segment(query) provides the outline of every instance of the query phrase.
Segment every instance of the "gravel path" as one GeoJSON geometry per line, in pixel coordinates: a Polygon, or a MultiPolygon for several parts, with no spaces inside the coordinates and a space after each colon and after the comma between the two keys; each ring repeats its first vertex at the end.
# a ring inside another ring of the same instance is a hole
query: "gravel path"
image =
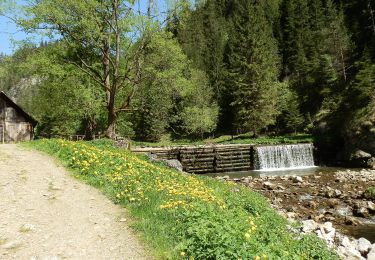
{"type": "Polygon", "coordinates": [[[0,145],[0,259],[54,260],[63,259],[150,259],[136,237],[128,228],[125,209],[115,205],[96,190],[74,179],[60,166],[56,165],[53,159],[34,151],[31,151],[16,145],[0,145]]]}

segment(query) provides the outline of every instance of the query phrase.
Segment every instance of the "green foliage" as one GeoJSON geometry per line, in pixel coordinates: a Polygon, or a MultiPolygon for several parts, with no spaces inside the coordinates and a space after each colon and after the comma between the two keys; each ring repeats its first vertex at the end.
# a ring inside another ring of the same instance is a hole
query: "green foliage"
{"type": "Polygon", "coordinates": [[[104,113],[101,109],[104,98],[93,82],[88,79],[79,69],[72,65],[67,65],[61,60],[67,48],[62,44],[51,44],[46,47],[38,49],[36,53],[28,57],[25,66],[35,66],[35,71],[34,76],[40,79],[37,92],[34,96],[33,104],[31,110],[39,122],[37,131],[41,135],[59,135],[86,134],[88,138],[97,130],[104,127],[104,123],[100,126],[101,117],[104,113]],[[52,64],[51,59],[54,61],[52,64]]]}
{"type": "Polygon", "coordinates": [[[174,113],[171,118],[171,126],[174,130],[175,135],[180,136],[186,136],[195,138],[198,137],[203,138],[203,135],[209,133],[213,132],[216,128],[218,116],[218,107],[213,101],[213,94],[207,80],[207,78],[204,72],[198,70],[192,69],[189,76],[189,84],[185,85],[175,100],[176,104],[174,108],[174,113]]]}
{"type": "Polygon", "coordinates": [[[234,2],[231,16],[232,28],[232,33],[228,43],[229,52],[228,55],[229,79],[233,93],[233,104],[236,114],[236,127],[238,132],[242,133],[250,131],[256,134],[263,128],[274,123],[278,112],[276,111],[278,66],[277,43],[273,35],[273,22],[276,18],[271,15],[277,13],[278,5],[278,1],[273,1],[263,2],[239,0],[234,2]]]}
{"type": "Polygon", "coordinates": [[[375,77],[375,64],[372,63],[367,55],[363,60],[357,64],[359,70],[351,86],[347,92],[344,101],[350,100],[352,102],[346,102],[345,106],[347,107],[348,112],[346,116],[347,120],[345,122],[345,135],[351,139],[357,135],[357,139],[358,143],[363,142],[369,142],[365,139],[371,136],[367,130],[371,131],[371,127],[375,119],[374,115],[375,107],[375,97],[374,93],[375,77]]]}
{"type": "Polygon", "coordinates": [[[164,136],[160,142],[156,142],[132,141],[133,145],[137,146],[156,147],[170,146],[185,145],[193,145],[216,144],[284,144],[307,143],[313,143],[314,139],[311,135],[301,134],[295,135],[275,136],[271,137],[267,136],[262,136],[254,138],[251,132],[246,134],[237,135],[235,136],[225,135],[214,138],[209,138],[202,140],[180,139],[171,140],[168,136],[164,136]]]}
{"type": "Polygon", "coordinates": [[[231,129],[231,123],[229,112],[231,110],[230,105],[231,101],[229,96],[226,92],[226,87],[225,83],[227,74],[224,61],[227,43],[229,36],[228,22],[226,20],[226,1],[220,1],[209,0],[205,1],[200,1],[196,3],[196,9],[191,9],[190,5],[183,5],[184,7],[180,12],[172,14],[174,18],[168,23],[167,30],[172,31],[179,42],[182,48],[188,57],[193,62],[193,66],[207,73],[210,88],[214,95],[215,104],[217,103],[220,111],[219,116],[219,128],[226,131],[231,129]]]}
{"type": "Polygon", "coordinates": [[[369,189],[368,187],[364,193],[364,196],[368,199],[370,199],[375,200],[375,187],[369,187],[369,189]]]}
{"type": "Polygon", "coordinates": [[[107,97],[99,104],[107,110],[106,135],[112,138],[116,137],[116,128],[118,115],[130,109],[131,102],[138,85],[141,61],[141,54],[146,42],[142,40],[136,43],[132,35],[136,35],[140,38],[154,31],[150,25],[151,21],[139,14],[135,16],[132,7],[134,0],[103,1],[89,0],[85,1],[63,0],[42,0],[28,2],[24,9],[24,14],[16,18],[19,26],[28,32],[45,32],[50,39],[57,35],[60,42],[69,48],[63,59],[68,64],[72,64],[81,70],[83,76],[100,90],[102,95],[107,97]]]}
{"type": "Polygon", "coordinates": [[[364,60],[358,63],[359,70],[353,83],[351,90],[356,102],[355,106],[360,107],[360,106],[364,107],[370,103],[370,102],[375,101],[374,89],[375,83],[375,64],[371,61],[369,57],[364,57],[364,60]]]}
{"type": "Polygon", "coordinates": [[[305,121],[300,111],[299,105],[298,96],[295,91],[291,90],[288,84],[284,83],[280,83],[278,90],[278,97],[277,110],[280,113],[277,118],[276,126],[280,132],[282,128],[286,132],[295,132],[300,131],[305,121]]]}
{"type": "Polygon", "coordinates": [[[147,243],[154,249],[154,253],[157,258],[172,259],[277,259],[337,259],[337,255],[324,246],[324,243],[314,236],[303,236],[299,237],[287,231],[287,221],[277,214],[263,197],[245,187],[200,176],[187,176],[159,165],[154,165],[126,151],[109,147],[107,141],[87,143],[79,142],[74,143],[60,140],[43,140],[27,144],[57,157],[68,167],[73,170],[75,176],[100,189],[115,202],[126,206],[134,220],[134,228],[141,232],[147,243]]]}
{"type": "Polygon", "coordinates": [[[151,141],[159,141],[163,134],[165,134],[169,127],[173,127],[175,133],[181,135],[200,135],[211,132],[216,129],[217,107],[211,103],[212,95],[204,73],[190,68],[189,62],[177,43],[169,33],[154,34],[147,45],[144,58],[145,62],[142,69],[141,87],[139,94],[136,98],[136,105],[139,109],[136,114],[135,125],[136,123],[136,134],[139,139],[151,141]],[[197,116],[200,110],[205,120],[197,116]],[[174,127],[178,123],[179,127],[174,127]]]}
{"type": "Polygon", "coordinates": [[[183,132],[190,136],[196,136],[203,137],[204,133],[209,133],[214,131],[216,127],[217,121],[217,115],[218,117],[217,109],[208,107],[185,107],[181,113],[180,113],[183,123],[181,127],[183,130],[183,132]]]}
{"type": "Polygon", "coordinates": [[[150,40],[145,51],[145,63],[142,70],[141,88],[137,97],[137,106],[140,109],[136,115],[136,133],[138,138],[151,141],[158,141],[165,132],[168,125],[168,118],[173,105],[173,94],[180,91],[188,82],[187,78],[185,77],[184,73],[188,65],[188,61],[174,40],[172,40],[168,34],[160,33],[154,35],[150,40]]]}
{"type": "Polygon", "coordinates": [[[150,40],[145,51],[145,63],[142,70],[141,87],[137,101],[137,105],[140,109],[137,114],[136,129],[137,137],[145,140],[158,141],[162,135],[167,131],[168,121],[173,104],[173,95],[180,92],[189,82],[184,74],[188,67],[188,61],[178,45],[167,33],[157,33],[150,40]]]}
{"type": "Polygon", "coordinates": [[[320,109],[322,104],[326,98],[330,98],[330,93],[341,91],[340,87],[347,79],[347,63],[350,56],[350,50],[351,44],[348,32],[345,26],[343,12],[331,1],[322,1],[320,0],[308,1],[285,0],[282,7],[283,13],[281,23],[281,49],[283,54],[284,68],[283,74],[290,79],[290,83],[293,89],[297,91],[303,112],[314,117],[320,109]]]}
{"type": "Polygon", "coordinates": [[[35,71],[35,66],[24,66],[30,56],[35,52],[36,46],[29,44],[25,44],[19,48],[12,56],[3,56],[0,60],[0,90],[4,91],[8,91],[13,87],[17,85],[26,85],[30,84],[30,81],[33,81],[33,74],[35,71]]]}
{"type": "MultiPolygon", "coordinates": [[[[292,0],[247,1],[243,0],[179,0],[169,1],[167,25],[163,27],[159,21],[133,11],[131,7],[136,2],[121,0],[116,7],[109,1],[40,0],[27,2],[25,13],[18,12],[13,16],[27,33],[41,31],[52,39],[58,35],[58,43],[41,44],[40,48],[25,43],[13,56],[0,55],[0,88],[16,96],[18,103],[40,120],[40,132],[58,134],[112,132],[116,131],[122,135],[150,141],[159,141],[165,136],[180,139],[201,139],[213,134],[230,135],[252,131],[254,135],[265,133],[279,135],[295,132],[317,133],[323,128],[322,143],[330,143],[337,154],[345,148],[343,143],[369,143],[373,132],[375,103],[373,94],[375,49],[374,5],[372,1],[292,0]],[[54,110],[49,104],[59,104],[54,110]]],[[[0,7],[14,11],[16,1],[2,1],[0,7]]]]}

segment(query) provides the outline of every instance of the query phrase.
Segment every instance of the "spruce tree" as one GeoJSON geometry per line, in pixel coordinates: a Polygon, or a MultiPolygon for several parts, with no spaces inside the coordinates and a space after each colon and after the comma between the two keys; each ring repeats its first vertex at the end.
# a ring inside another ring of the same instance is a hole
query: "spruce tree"
{"type": "Polygon", "coordinates": [[[224,55],[226,50],[226,46],[229,35],[226,16],[228,3],[231,1],[223,0],[208,0],[206,1],[196,1],[196,5],[194,9],[185,4],[180,4],[185,7],[174,17],[173,22],[167,26],[167,30],[172,31],[177,38],[184,52],[193,63],[195,68],[205,71],[208,77],[211,88],[214,94],[214,98],[221,108],[220,117],[219,131],[224,132],[228,130],[226,126],[232,117],[230,114],[230,100],[226,92],[226,74],[224,60],[224,55]]]}
{"type": "Polygon", "coordinates": [[[350,55],[349,50],[351,46],[348,33],[344,23],[343,11],[338,9],[335,3],[330,0],[325,1],[319,0],[285,0],[283,4],[282,23],[282,38],[281,43],[283,56],[284,76],[290,79],[291,85],[297,92],[301,101],[301,106],[304,113],[314,115],[319,111],[324,100],[335,90],[347,80],[347,63],[350,55]]]}
{"type": "Polygon", "coordinates": [[[236,130],[241,133],[251,131],[256,135],[263,128],[275,122],[276,113],[276,94],[278,71],[278,53],[276,40],[273,35],[272,22],[268,15],[278,8],[278,1],[258,1],[236,0],[233,3],[233,12],[231,17],[232,25],[231,35],[228,45],[229,49],[228,58],[229,82],[232,87],[233,99],[232,105],[235,111],[236,130]]]}

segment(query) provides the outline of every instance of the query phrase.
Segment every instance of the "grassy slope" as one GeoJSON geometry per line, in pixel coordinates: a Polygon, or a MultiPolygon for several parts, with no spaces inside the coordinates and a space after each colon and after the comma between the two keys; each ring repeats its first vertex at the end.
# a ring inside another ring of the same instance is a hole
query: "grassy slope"
{"type": "Polygon", "coordinates": [[[134,220],[134,228],[140,232],[145,241],[152,249],[156,258],[163,259],[337,259],[336,255],[327,249],[321,241],[312,235],[296,239],[296,235],[287,232],[287,222],[271,209],[267,201],[260,195],[240,186],[201,176],[187,176],[160,165],[151,164],[143,158],[134,155],[126,151],[115,149],[103,141],[92,143],[71,142],[59,140],[42,140],[26,144],[32,147],[48,153],[58,158],[69,168],[73,170],[75,176],[100,189],[112,200],[127,207],[134,220]]]}
{"type": "Polygon", "coordinates": [[[207,139],[199,141],[183,140],[173,140],[175,141],[167,140],[163,140],[159,142],[149,142],[133,141],[132,144],[134,146],[157,147],[167,146],[186,145],[193,145],[216,144],[282,144],[289,143],[287,144],[300,143],[308,143],[313,142],[313,137],[310,135],[297,135],[283,136],[269,137],[265,136],[263,137],[253,138],[246,134],[232,137],[233,136],[221,136],[217,138],[211,139],[207,139]]]}

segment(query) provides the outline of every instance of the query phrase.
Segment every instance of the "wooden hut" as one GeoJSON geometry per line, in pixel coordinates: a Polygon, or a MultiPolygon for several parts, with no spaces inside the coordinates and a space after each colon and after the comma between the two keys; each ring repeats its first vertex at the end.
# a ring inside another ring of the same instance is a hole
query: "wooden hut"
{"type": "Polygon", "coordinates": [[[0,92],[0,143],[10,143],[15,142],[32,140],[34,135],[34,128],[38,122],[29,115],[21,108],[7,96],[4,92],[0,92]]]}

